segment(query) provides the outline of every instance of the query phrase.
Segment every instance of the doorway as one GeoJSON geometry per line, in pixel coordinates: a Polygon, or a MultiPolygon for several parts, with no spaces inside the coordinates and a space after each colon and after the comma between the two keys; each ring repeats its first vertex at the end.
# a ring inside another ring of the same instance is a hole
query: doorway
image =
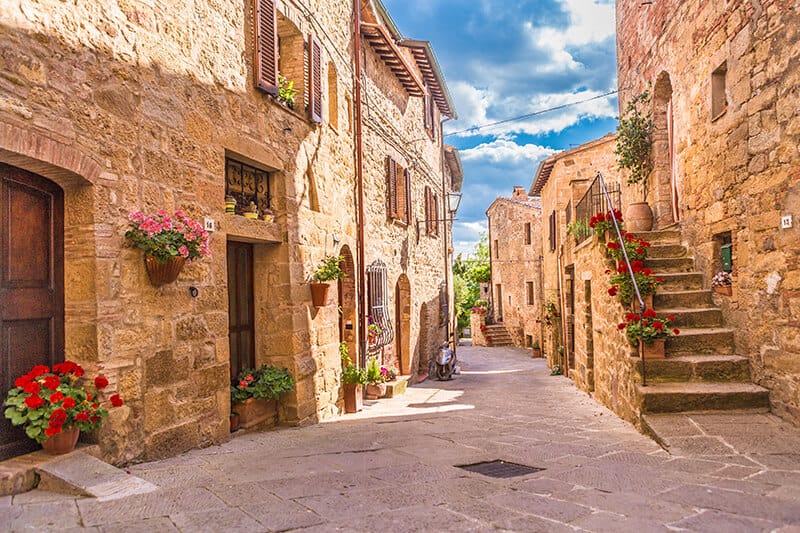
{"type": "Polygon", "coordinates": [[[243,368],[255,368],[254,300],[253,279],[253,245],[248,243],[228,241],[227,246],[227,266],[228,276],[229,314],[230,378],[235,378],[243,368]]]}
{"type": "Polygon", "coordinates": [[[408,278],[405,274],[401,274],[396,285],[395,301],[396,305],[395,314],[395,322],[397,326],[396,337],[396,352],[401,375],[407,375],[411,374],[411,348],[410,344],[411,326],[411,291],[410,282],[408,278]]]}
{"type": "MultiPolygon", "coordinates": [[[[37,364],[50,366],[64,360],[64,302],[63,191],[59,186],[40,176],[0,163],[0,285],[0,397],[4,398],[16,378],[29,371],[37,364]]],[[[38,447],[34,440],[28,438],[20,427],[13,427],[6,418],[0,419],[0,460],[30,451],[38,447]]]]}
{"type": "Polygon", "coordinates": [[[495,310],[496,314],[495,319],[498,323],[503,321],[503,301],[502,288],[501,284],[496,284],[496,308],[495,310]]]}

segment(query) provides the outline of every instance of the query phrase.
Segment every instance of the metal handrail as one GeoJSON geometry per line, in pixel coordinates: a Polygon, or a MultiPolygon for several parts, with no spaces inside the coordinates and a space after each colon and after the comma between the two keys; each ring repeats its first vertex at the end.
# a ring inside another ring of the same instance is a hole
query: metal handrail
{"type": "MultiPolygon", "coordinates": [[[[605,196],[612,214],[611,219],[618,237],[623,256],[627,269],[629,275],[633,284],[635,295],[639,303],[639,307],[640,311],[639,316],[640,324],[646,308],[628,256],[625,241],[622,236],[621,231],[614,212],[614,206],[607,189],[601,172],[598,171],[596,178],[599,182],[602,190],[605,196]]],[[[646,386],[645,361],[644,354],[644,350],[640,349],[641,362],[642,368],[642,386],[646,386]]]]}

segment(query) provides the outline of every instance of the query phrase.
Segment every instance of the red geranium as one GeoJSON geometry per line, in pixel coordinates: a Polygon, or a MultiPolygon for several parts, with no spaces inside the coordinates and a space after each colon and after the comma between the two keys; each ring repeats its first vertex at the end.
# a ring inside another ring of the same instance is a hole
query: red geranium
{"type": "Polygon", "coordinates": [[[59,377],[54,375],[48,375],[44,380],[44,387],[54,392],[58,387],[60,385],[61,381],[59,377]]]}
{"type": "Polygon", "coordinates": [[[37,394],[40,392],[41,388],[40,384],[36,381],[32,381],[27,383],[22,387],[24,392],[30,394],[37,394]]]}
{"type": "Polygon", "coordinates": [[[61,391],[53,393],[49,398],[49,401],[54,404],[59,402],[64,398],[64,394],[61,391]]]}
{"type": "Polygon", "coordinates": [[[102,375],[98,375],[94,380],[95,387],[99,390],[103,389],[108,386],[109,382],[107,378],[106,377],[102,375]]]}
{"type": "Polygon", "coordinates": [[[123,401],[119,395],[115,394],[110,397],[110,401],[113,407],[119,407],[123,405],[123,401]]]}
{"type": "Polygon", "coordinates": [[[24,402],[27,407],[31,409],[37,409],[45,404],[45,400],[36,394],[34,394],[24,399],[24,402]]]}
{"type": "Polygon", "coordinates": [[[613,297],[617,295],[617,286],[613,286],[608,289],[608,294],[613,297]]]}
{"type": "Polygon", "coordinates": [[[67,397],[63,400],[62,407],[65,409],[71,409],[71,408],[75,407],[76,403],[75,399],[71,397],[67,397]]]}

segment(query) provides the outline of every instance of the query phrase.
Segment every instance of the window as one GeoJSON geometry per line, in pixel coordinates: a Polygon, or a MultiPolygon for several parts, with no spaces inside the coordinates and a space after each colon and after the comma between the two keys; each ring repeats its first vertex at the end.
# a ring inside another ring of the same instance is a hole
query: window
{"type": "Polygon", "coordinates": [[[727,108],[726,84],[727,62],[723,62],[712,74],[711,81],[711,116],[713,120],[724,114],[727,108]]]}
{"type": "Polygon", "coordinates": [[[431,92],[426,88],[423,100],[424,126],[426,131],[432,140],[435,140],[435,106],[431,92]]]}
{"type": "Polygon", "coordinates": [[[270,174],[265,171],[226,157],[225,188],[225,196],[232,196],[236,201],[235,213],[241,215],[253,204],[257,207],[259,216],[266,214],[271,214],[270,174]]]}
{"type": "Polygon", "coordinates": [[[549,243],[550,251],[552,252],[556,250],[556,212],[552,211],[549,217],[549,243]]]}
{"type": "Polygon", "coordinates": [[[495,258],[498,259],[499,257],[499,244],[498,240],[495,239],[494,242],[494,246],[495,258]]]}
{"type": "Polygon", "coordinates": [[[525,244],[527,245],[531,245],[532,243],[532,227],[531,223],[525,223],[524,229],[525,237],[525,244]]]}
{"type": "Polygon", "coordinates": [[[392,324],[388,309],[388,298],[387,267],[384,262],[377,260],[367,267],[369,310],[369,323],[376,326],[381,332],[372,337],[367,351],[374,352],[389,344],[394,339],[392,324]]]}
{"type": "Polygon", "coordinates": [[[411,203],[410,184],[410,175],[409,171],[401,166],[392,157],[387,157],[387,215],[389,218],[407,225],[410,220],[411,203]]]}
{"type": "Polygon", "coordinates": [[[438,214],[439,210],[438,205],[438,196],[434,193],[430,187],[426,186],[425,189],[425,208],[426,232],[428,236],[438,236],[439,232],[439,225],[438,214]]]}
{"type": "Polygon", "coordinates": [[[527,305],[534,305],[534,283],[532,282],[526,282],[527,305]]]}

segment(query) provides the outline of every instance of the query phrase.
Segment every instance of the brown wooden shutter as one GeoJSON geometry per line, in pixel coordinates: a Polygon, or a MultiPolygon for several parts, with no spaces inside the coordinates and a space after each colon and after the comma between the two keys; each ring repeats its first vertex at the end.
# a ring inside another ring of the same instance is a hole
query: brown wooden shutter
{"type": "Polygon", "coordinates": [[[278,95],[278,44],[276,10],[274,0],[255,0],[255,15],[254,26],[256,31],[254,76],[257,87],[273,95],[278,95]]]}
{"type": "Polygon", "coordinates": [[[549,218],[549,237],[550,251],[556,251],[556,215],[555,211],[552,211],[549,218]]]}
{"type": "Polygon", "coordinates": [[[321,47],[319,43],[313,35],[309,35],[309,81],[310,85],[309,98],[309,105],[311,120],[317,123],[322,123],[322,72],[321,47]]]}
{"type": "Polygon", "coordinates": [[[391,157],[387,157],[387,204],[388,216],[391,218],[397,218],[398,206],[397,183],[398,165],[391,157]]]}
{"type": "Polygon", "coordinates": [[[405,209],[404,214],[406,223],[411,223],[411,181],[410,172],[406,169],[404,170],[405,178],[405,209]]]}

